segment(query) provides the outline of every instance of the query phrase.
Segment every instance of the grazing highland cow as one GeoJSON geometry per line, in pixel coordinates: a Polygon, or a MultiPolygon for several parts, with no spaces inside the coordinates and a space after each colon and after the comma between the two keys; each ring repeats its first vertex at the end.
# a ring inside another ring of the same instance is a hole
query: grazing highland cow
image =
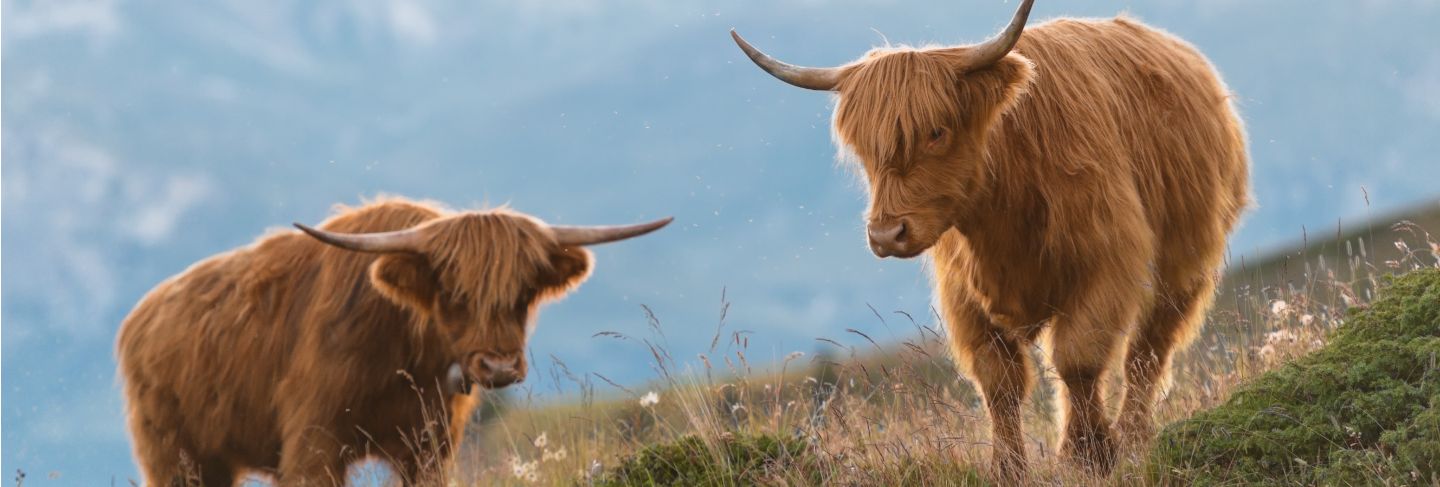
{"type": "Polygon", "coordinates": [[[623,227],[560,227],[506,209],[452,213],[429,204],[390,199],[343,211],[316,229],[296,224],[301,230],[270,234],[250,246],[209,258],[154,288],[122,324],[117,347],[136,455],[148,485],[232,485],[243,471],[273,473],[281,485],[332,485],[345,483],[347,465],[369,457],[388,461],[406,484],[439,478],[479,397],[467,384],[497,389],[522,380],[526,375],[525,345],[534,327],[537,306],[568,293],[589,275],[592,255],[582,246],[632,238],[665,226],[670,219],[623,227]]]}
{"type": "Polygon", "coordinates": [[[938,301],[946,319],[953,353],[981,390],[991,417],[996,465],[1003,476],[1022,476],[1026,470],[1019,409],[1036,379],[1026,347],[1048,330],[1051,360],[1066,389],[1062,454],[1077,463],[1103,473],[1113,465],[1117,446],[1104,403],[1103,378],[1123,353],[1126,390],[1117,425],[1120,441],[1143,442],[1152,434],[1152,411],[1173,352],[1196,333],[1210,302],[1227,237],[1248,202],[1247,154],[1242,125],[1215,70],[1193,46],[1131,19],[1095,20],[1058,19],[1024,30],[1033,0],[1025,0],[1002,35],[978,45],[924,48],[880,48],[847,65],[830,69],[787,65],[757,50],[732,32],[735,41],[754,62],[773,76],[798,87],[837,93],[833,134],[858,159],[872,196],[867,213],[868,244],[877,256],[908,258],[929,251],[938,301]]]}

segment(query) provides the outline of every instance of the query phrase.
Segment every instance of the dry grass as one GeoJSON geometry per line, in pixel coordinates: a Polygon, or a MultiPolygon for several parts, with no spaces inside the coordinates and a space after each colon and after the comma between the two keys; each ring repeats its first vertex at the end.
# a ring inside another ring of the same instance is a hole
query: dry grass
{"type": "MultiPolygon", "coordinates": [[[[909,340],[882,345],[856,330],[818,340],[818,353],[795,352],[769,368],[756,368],[748,357],[752,347],[744,334],[725,331],[724,318],[729,305],[721,298],[720,321],[711,350],[691,360],[676,359],[667,349],[660,320],[651,313],[652,337],[602,336],[643,346],[658,371],[656,379],[644,387],[627,388],[595,374],[577,374],[558,361],[552,379],[580,392],[573,402],[543,406],[512,400],[480,420],[459,459],[454,483],[568,485],[627,481],[617,468],[642,450],[647,461],[673,462],[675,469],[699,469],[703,482],[719,485],[892,485],[897,484],[954,485],[982,483],[988,477],[988,421],[974,389],[956,375],[947,354],[942,326],[933,312],[925,316],[875,313],[877,319],[913,328],[909,340]],[[734,451],[756,438],[775,438],[781,446],[757,461],[734,451]],[[654,446],[688,442],[704,446],[668,457],[654,446]]],[[[1414,224],[1406,222],[1377,233],[1374,227],[1347,234],[1254,265],[1234,261],[1203,335],[1177,359],[1172,387],[1156,411],[1162,425],[1221,403],[1242,382],[1325,345],[1329,332],[1343,323],[1346,309],[1367,306],[1381,276],[1435,265],[1440,244],[1414,224]],[[1394,250],[1375,248],[1376,240],[1394,242],[1394,250]]],[[[1060,464],[1052,454],[1057,443],[1052,415],[1053,378],[1045,378],[1025,409],[1026,436],[1033,469],[1031,481],[1038,484],[1133,484],[1143,480],[1142,452],[1133,452],[1109,479],[1098,479],[1060,464]]],[[[1113,378],[1109,392],[1118,397],[1118,377],[1113,378]]]]}

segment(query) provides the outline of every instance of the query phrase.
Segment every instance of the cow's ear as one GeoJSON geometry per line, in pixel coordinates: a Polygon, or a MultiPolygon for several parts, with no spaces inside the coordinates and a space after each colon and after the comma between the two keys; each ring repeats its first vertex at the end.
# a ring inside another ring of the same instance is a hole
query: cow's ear
{"type": "Polygon", "coordinates": [[[592,255],[586,248],[575,246],[561,246],[550,253],[550,269],[546,270],[542,279],[542,286],[546,289],[546,294],[552,297],[565,293],[577,286],[589,276],[592,268],[592,255]]]}
{"type": "Polygon", "coordinates": [[[961,75],[960,81],[962,94],[966,99],[967,106],[977,108],[970,113],[975,117],[970,121],[987,127],[1000,116],[1009,111],[1023,97],[1034,82],[1037,75],[1032,61],[1018,53],[1012,52],[990,66],[967,71],[961,75]]]}
{"type": "Polygon", "coordinates": [[[379,292],[391,301],[420,313],[430,313],[439,293],[439,283],[436,274],[426,258],[422,255],[397,253],[384,255],[376,259],[369,268],[369,275],[371,282],[379,292]]]}

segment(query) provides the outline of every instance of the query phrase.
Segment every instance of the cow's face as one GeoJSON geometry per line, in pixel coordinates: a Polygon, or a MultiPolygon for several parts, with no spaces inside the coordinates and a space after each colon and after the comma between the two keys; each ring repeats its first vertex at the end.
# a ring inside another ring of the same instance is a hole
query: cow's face
{"type": "Polygon", "coordinates": [[[1029,61],[1011,50],[1017,46],[1034,1],[1023,0],[1003,33],[982,43],[968,46],[924,49],[898,48],[875,49],[855,62],[840,67],[816,68],[787,64],[761,52],[732,30],[732,37],[744,53],[763,70],[782,81],[801,88],[835,92],[839,96],[833,126],[843,152],[857,156],[872,197],[867,213],[867,237],[876,256],[914,257],[933,245],[970,207],[991,169],[984,165],[983,146],[991,127],[1024,91],[1035,75],[1029,61]]]}
{"type": "Polygon", "coordinates": [[[563,296],[586,278],[591,268],[591,254],[582,247],[560,245],[545,225],[527,216],[504,212],[458,214],[426,225],[430,246],[419,254],[391,254],[377,259],[369,272],[373,284],[392,300],[429,316],[451,342],[452,352],[469,376],[486,388],[501,388],[524,380],[527,370],[525,354],[529,337],[534,333],[538,309],[543,302],[563,296]]]}
{"type": "Polygon", "coordinates": [[[876,50],[848,68],[837,86],[838,102],[834,119],[835,136],[844,154],[854,158],[869,187],[870,199],[866,215],[868,244],[876,256],[910,258],[926,250],[970,208],[970,204],[985,187],[991,171],[983,162],[983,149],[987,134],[1001,114],[1010,107],[1034,75],[1030,63],[1016,53],[980,69],[966,68],[964,55],[952,49],[929,50],[876,50]]]}
{"type": "Polygon", "coordinates": [[[301,226],[302,230],[328,243],[358,250],[386,252],[371,264],[368,275],[373,286],[388,299],[423,317],[423,321],[438,327],[465,373],[486,388],[501,388],[523,380],[527,370],[525,352],[528,339],[534,331],[537,308],[545,301],[560,298],[585,280],[591,269],[592,255],[582,245],[612,241],[647,233],[667,224],[670,219],[624,227],[552,227],[526,215],[503,210],[463,213],[433,220],[411,229],[387,234],[334,234],[301,226]],[[368,239],[372,241],[407,239],[402,250],[359,248],[348,240],[368,239]]]}

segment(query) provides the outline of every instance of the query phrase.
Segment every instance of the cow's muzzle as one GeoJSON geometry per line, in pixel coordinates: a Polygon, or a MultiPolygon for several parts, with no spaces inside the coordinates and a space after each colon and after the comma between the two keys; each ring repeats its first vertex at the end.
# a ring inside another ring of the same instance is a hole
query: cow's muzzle
{"type": "Polygon", "coordinates": [[[871,220],[867,225],[867,234],[871,250],[878,257],[884,258],[889,257],[908,258],[913,257],[923,252],[924,248],[916,243],[912,237],[912,226],[906,217],[898,218],[880,218],[871,220]]]}
{"type": "Polygon", "coordinates": [[[470,369],[476,380],[481,386],[490,389],[500,389],[523,381],[525,372],[522,360],[519,354],[501,356],[482,353],[472,355],[470,362],[470,369]]]}

